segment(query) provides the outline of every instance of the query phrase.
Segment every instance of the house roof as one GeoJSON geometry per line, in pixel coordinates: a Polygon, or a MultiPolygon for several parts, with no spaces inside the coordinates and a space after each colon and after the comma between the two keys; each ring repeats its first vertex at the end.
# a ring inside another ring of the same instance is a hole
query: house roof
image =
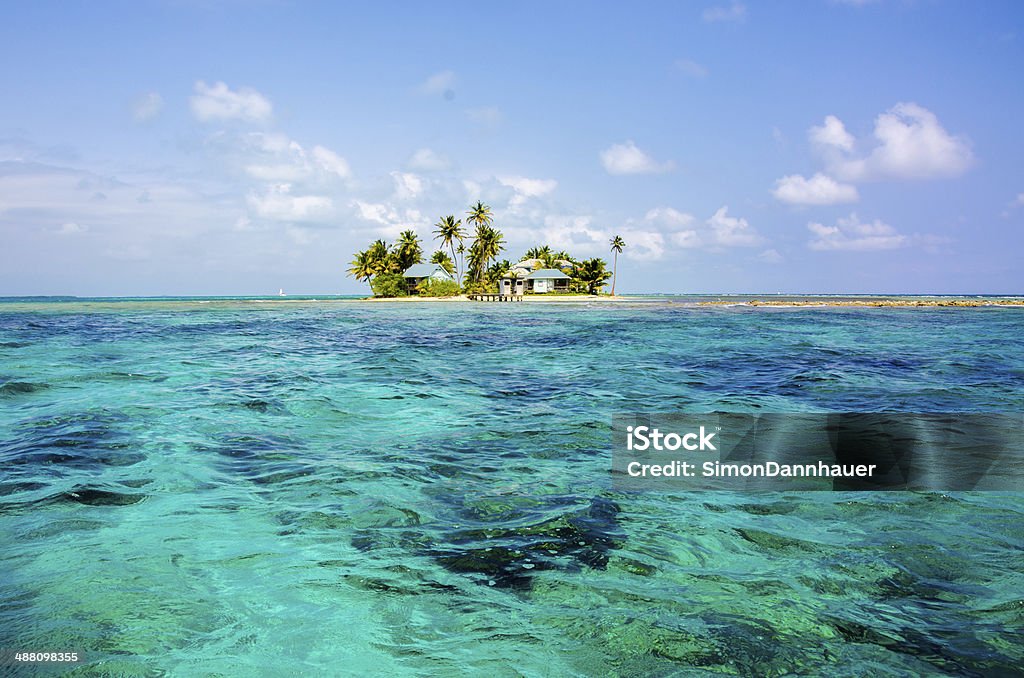
{"type": "Polygon", "coordinates": [[[430,277],[439,272],[443,277],[451,279],[451,276],[438,264],[414,264],[403,273],[403,277],[410,278],[423,278],[430,277]]]}
{"type": "Polygon", "coordinates": [[[526,280],[547,279],[570,279],[570,277],[560,270],[554,269],[539,269],[526,276],[526,280]]]}

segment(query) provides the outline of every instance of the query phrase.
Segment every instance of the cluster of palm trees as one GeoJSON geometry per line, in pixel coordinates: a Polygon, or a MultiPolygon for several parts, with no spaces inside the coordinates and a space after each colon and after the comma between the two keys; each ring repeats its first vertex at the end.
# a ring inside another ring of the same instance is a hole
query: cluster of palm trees
{"type": "Polygon", "coordinates": [[[423,250],[419,238],[413,230],[407,230],[402,232],[393,246],[388,245],[383,239],[379,239],[372,243],[368,249],[356,253],[347,273],[359,280],[368,281],[375,276],[387,273],[401,273],[414,264],[421,263],[423,258],[423,250]]]}
{"type": "MultiPolygon", "coordinates": [[[[511,268],[511,263],[506,260],[498,262],[497,257],[505,248],[505,241],[502,233],[493,226],[493,213],[489,206],[478,200],[467,212],[466,221],[473,229],[471,234],[464,230],[462,220],[452,215],[443,216],[435,225],[434,236],[442,247],[431,255],[430,262],[439,265],[457,280],[461,280],[467,289],[495,282],[511,268]]],[[[356,253],[347,273],[359,280],[368,281],[376,276],[384,274],[400,274],[413,265],[423,262],[423,248],[419,238],[413,230],[405,230],[392,246],[380,238],[367,249],[356,253]]],[[[577,261],[565,251],[554,251],[547,245],[537,246],[526,251],[523,259],[539,259],[544,267],[568,270],[578,289],[594,294],[611,278],[613,296],[617,277],[617,257],[627,245],[618,234],[609,241],[614,257],[613,271],[607,271],[604,260],[597,258],[577,261]]]]}
{"type": "Polygon", "coordinates": [[[462,229],[462,221],[453,215],[443,216],[435,226],[434,237],[440,241],[443,248],[449,248],[452,262],[459,261],[456,273],[458,279],[465,279],[466,285],[483,282],[490,263],[504,250],[505,241],[502,233],[493,226],[493,216],[491,208],[480,200],[467,211],[466,222],[474,227],[470,246],[466,249],[465,242],[469,235],[462,229]]]}
{"type": "MultiPolygon", "coordinates": [[[[440,265],[458,280],[464,280],[467,285],[484,283],[490,265],[506,247],[503,234],[493,226],[493,214],[491,208],[480,200],[467,211],[466,222],[474,228],[471,234],[464,230],[462,220],[450,215],[442,217],[435,225],[434,235],[441,245],[441,249],[433,253],[429,262],[440,265]]],[[[356,253],[347,273],[359,280],[368,281],[374,276],[386,273],[401,273],[414,264],[423,262],[423,249],[418,236],[411,230],[402,232],[397,242],[392,246],[383,240],[377,240],[366,250],[356,253]]]]}

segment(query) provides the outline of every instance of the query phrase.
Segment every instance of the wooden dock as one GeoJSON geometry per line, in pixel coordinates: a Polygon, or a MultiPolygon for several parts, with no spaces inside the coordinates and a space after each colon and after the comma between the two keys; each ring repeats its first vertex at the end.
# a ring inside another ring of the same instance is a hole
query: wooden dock
{"type": "Polygon", "coordinates": [[[512,295],[490,294],[469,294],[468,299],[475,301],[500,302],[523,302],[523,295],[512,295]]]}

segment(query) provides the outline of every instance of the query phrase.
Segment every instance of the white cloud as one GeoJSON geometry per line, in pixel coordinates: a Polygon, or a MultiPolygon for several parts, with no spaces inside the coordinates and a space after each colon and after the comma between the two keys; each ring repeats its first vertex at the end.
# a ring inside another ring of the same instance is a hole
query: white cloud
{"type": "Polygon", "coordinates": [[[243,159],[245,173],[256,179],[269,182],[289,182],[312,181],[327,182],[339,179],[346,180],[351,178],[351,171],[347,161],[336,153],[322,146],[316,145],[308,152],[302,145],[283,134],[251,133],[242,138],[239,144],[243,159]]]}
{"type": "Polygon", "coordinates": [[[343,179],[347,179],[351,177],[351,170],[346,160],[332,151],[322,146],[318,145],[312,149],[312,158],[315,165],[325,172],[331,173],[343,179]]]}
{"type": "Polygon", "coordinates": [[[968,170],[975,160],[969,144],[964,138],[952,135],[944,129],[932,112],[914,103],[899,103],[877,117],[875,122],[873,147],[865,154],[854,154],[854,142],[841,122],[833,116],[826,117],[824,127],[813,127],[809,133],[823,154],[832,174],[847,181],[864,181],[888,179],[923,179],[959,176],[968,170]]]}
{"type": "Polygon", "coordinates": [[[510,207],[515,207],[523,204],[530,198],[540,197],[551,193],[557,188],[558,182],[553,179],[534,179],[518,176],[497,177],[499,183],[513,189],[515,193],[509,203],[510,207]]]}
{"type": "Polygon", "coordinates": [[[687,59],[679,59],[674,62],[675,69],[688,76],[700,79],[708,76],[708,69],[704,66],[694,61],[687,59]]]}
{"type": "Polygon", "coordinates": [[[734,2],[727,6],[715,6],[706,8],[703,12],[703,19],[707,22],[741,22],[745,20],[747,15],[747,11],[746,6],[739,2],[734,2]]]}
{"type": "Polygon", "coordinates": [[[601,162],[608,173],[614,175],[643,174],[652,174],[668,172],[673,169],[674,165],[671,161],[665,162],[658,162],[636,146],[632,140],[628,140],[623,144],[614,144],[600,153],[601,162]]]}
{"type": "Polygon", "coordinates": [[[807,243],[810,249],[815,250],[872,251],[895,249],[907,246],[911,242],[907,237],[898,233],[893,227],[878,220],[868,223],[861,222],[854,212],[847,218],[839,218],[835,226],[828,226],[814,222],[808,223],[807,228],[815,237],[807,243]]]}
{"type": "Polygon", "coordinates": [[[645,215],[644,219],[648,222],[660,223],[673,227],[682,227],[691,224],[694,220],[693,215],[681,212],[671,207],[657,207],[649,210],[645,215]]]}
{"type": "Polygon", "coordinates": [[[395,185],[395,197],[400,200],[409,200],[417,197],[423,192],[424,186],[423,180],[417,175],[413,173],[409,173],[394,171],[390,173],[394,181],[395,185]]]}
{"type": "Polygon", "coordinates": [[[378,225],[377,233],[386,238],[396,238],[402,231],[411,229],[428,238],[429,222],[419,210],[410,208],[400,209],[387,202],[376,203],[355,199],[351,204],[360,218],[364,220],[378,225]]]}
{"type": "Polygon", "coordinates": [[[423,171],[440,171],[450,169],[451,163],[447,157],[436,152],[429,148],[419,148],[412,156],[406,164],[411,169],[423,171]]]}
{"type": "Polygon", "coordinates": [[[1013,204],[1015,205],[1013,206],[1024,206],[1024,192],[1022,192],[1017,195],[1015,200],[1013,204]]]}
{"type": "Polygon", "coordinates": [[[780,201],[792,204],[807,205],[828,205],[855,202],[859,199],[858,191],[855,186],[848,184],[842,184],[823,174],[818,173],[808,179],[800,175],[790,175],[777,180],[773,194],[780,201]]]}
{"type": "Polygon", "coordinates": [[[832,115],[827,115],[821,127],[812,127],[808,132],[811,142],[824,149],[835,148],[844,151],[853,151],[855,139],[846,129],[842,121],[832,115]]]}
{"type": "Polygon", "coordinates": [[[164,101],[161,95],[156,92],[149,92],[140,96],[134,103],[132,109],[134,120],[141,122],[153,119],[162,111],[164,105],[164,101]]]}
{"type": "Polygon", "coordinates": [[[453,87],[456,81],[456,76],[454,72],[450,70],[446,70],[434,74],[430,76],[417,87],[418,91],[423,94],[429,95],[444,94],[450,91],[453,87]]]}
{"type": "Polygon", "coordinates": [[[634,252],[635,258],[658,258],[669,246],[681,249],[718,249],[726,247],[748,247],[760,245],[765,241],[745,219],[728,216],[728,207],[722,207],[702,224],[697,224],[693,216],[670,207],[657,207],[648,211],[642,220],[629,220],[622,230],[622,234],[630,233],[635,241],[646,242],[650,245],[645,252],[634,252]]]}
{"type": "Polygon", "coordinates": [[[203,81],[197,81],[195,85],[195,93],[190,100],[191,108],[194,115],[199,121],[230,120],[239,120],[251,122],[267,121],[272,115],[272,106],[269,100],[252,88],[243,87],[233,91],[222,81],[209,86],[203,81]]]}
{"type": "Polygon", "coordinates": [[[248,205],[259,216],[266,219],[291,222],[298,221],[307,221],[321,217],[331,210],[333,202],[328,196],[308,195],[292,195],[292,185],[286,183],[269,185],[262,193],[250,192],[247,198],[248,205]]]}
{"type": "Polygon", "coordinates": [[[752,229],[746,219],[728,216],[728,206],[722,206],[706,223],[710,228],[713,235],[713,244],[725,247],[740,247],[757,246],[763,242],[763,238],[752,229]]]}
{"type": "Polygon", "coordinates": [[[757,255],[758,259],[767,263],[774,264],[780,263],[784,260],[782,256],[776,249],[766,249],[757,255]]]}

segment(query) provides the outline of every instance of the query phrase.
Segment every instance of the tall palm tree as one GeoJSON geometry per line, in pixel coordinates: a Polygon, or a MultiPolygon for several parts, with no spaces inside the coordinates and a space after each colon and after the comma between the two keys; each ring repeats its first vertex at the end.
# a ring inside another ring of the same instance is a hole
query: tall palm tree
{"type": "Polygon", "coordinates": [[[503,251],[505,242],[502,233],[488,225],[484,229],[482,237],[481,253],[483,257],[483,267],[486,268],[492,259],[496,260],[498,255],[503,251]]]}
{"type": "Polygon", "coordinates": [[[399,267],[403,272],[411,266],[422,262],[423,252],[418,236],[413,230],[406,230],[401,233],[395,247],[395,251],[399,267]]]}
{"type": "Polygon", "coordinates": [[[611,250],[614,254],[612,288],[611,293],[613,297],[615,294],[615,285],[617,281],[617,257],[627,245],[620,235],[615,235],[610,241],[611,250]]]}
{"type": "Polygon", "coordinates": [[[356,253],[354,258],[350,265],[347,274],[352,276],[367,283],[374,274],[374,269],[372,265],[372,261],[368,251],[361,251],[356,253]]]}
{"type": "MultiPolygon", "coordinates": [[[[465,235],[461,227],[463,221],[455,219],[454,215],[443,216],[435,226],[437,227],[433,233],[437,239],[441,240],[442,247],[447,247],[451,250],[452,256],[452,260],[456,260],[456,254],[455,241],[460,242],[460,247],[465,235]]],[[[461,270],[458,275],[461,279],[461,270]]]]}
{"type": "Polygon", "coordinates": [[[478,200],[476,205],[472,206],[468,212],[467,222],[471,223],[478,228],[482,226],[490,226],[493,221],[493,215],[490,207],[478,200]]]}
{"type": "Polygon", "coordinates": [[[367,266],[374,276],[382,273],[391,272],[398,267],[388,245],[384,240],[378,238],[369,248],[366,252],[368,261],[367,266]]]}
{"type": "Polygon", "coordinates": [[[491,226],[493,215],[490,207],[479,200],[467,213],[467,222],[475,226],[474,241],[469,250],[470,260],[470,268],[474,274],[470,277],[476,282],[481,281],[486,270],[489,259],[496,255],[499,250],[491,251],[493,247],[490,242],[493,238],[491,226]]]}

